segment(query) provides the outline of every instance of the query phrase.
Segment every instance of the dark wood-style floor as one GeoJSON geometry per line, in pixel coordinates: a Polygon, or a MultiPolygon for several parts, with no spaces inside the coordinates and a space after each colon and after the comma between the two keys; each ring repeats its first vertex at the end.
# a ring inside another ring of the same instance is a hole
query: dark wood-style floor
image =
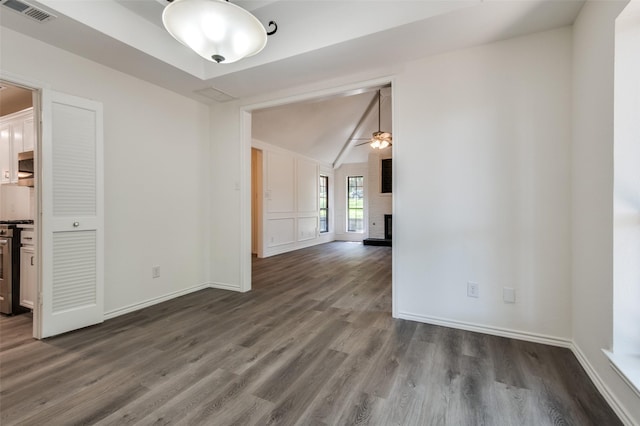
{"type": "Polygon", "coordinates": [[[601,397],[569,350],[390,318],[391,248],[349,243],[332,243],[253,262],[253,292],[242,294],[211,289],[192,294],[105,322],[99,325],[43,341],[30,340],[30,316],[4,317],[0,320],[0,421],[1,425],[144,424],[232,425],[357,425],[618,425],[619,420],[601,397]]]}

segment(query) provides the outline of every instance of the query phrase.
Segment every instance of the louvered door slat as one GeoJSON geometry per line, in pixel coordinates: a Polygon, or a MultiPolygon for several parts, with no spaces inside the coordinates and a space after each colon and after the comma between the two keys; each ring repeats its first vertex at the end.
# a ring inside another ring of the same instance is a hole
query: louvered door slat
{"type": "Polygon", "coordinates": [[[43,297],[41,337],[46,337],[98,323],[103,321],[103,217],[102,196],[103,192],[102,149],[102,108],[99,103],[44,90],[43,98],[42,185],[43,189],[42,230],[43,251],[42,258],[42,279],[43,297]]]}
{"type": "Polygon", "coordinates": [[[53,126],[53,137],[56,142],[53,146],[53,213],[55,217],[76,215],[87,216],[96,215],[96,173],[95,112],[63,104],[53,104],[53,122],[75,123],[71,125],[53,126]]]}
{"type": "Polygon", "coordinates": [[[82,232],[64,232],[56,233],[53,238],[53,312],[55,313],[96,304],[96,231],[84,231],[82,232]]]}

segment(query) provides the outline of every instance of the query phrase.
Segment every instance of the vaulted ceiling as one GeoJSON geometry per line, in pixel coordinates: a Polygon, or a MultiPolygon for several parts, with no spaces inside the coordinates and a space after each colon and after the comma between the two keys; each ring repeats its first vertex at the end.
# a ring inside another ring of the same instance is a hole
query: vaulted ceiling
{"type": "Polygon", "coordinates": [[[252,115],[252,135],[254,139],[272,144],[291,151],[297,152],[326,164],[339,168],[340,164],[366,162],[369,154],[372,150],[366,140],[372,137],[373,132],[380,130],[392,132],[391,87],[382,87],[380,91],[380,120],[378,121],[378,102],[377,89],[367,90],[360,93],[334,97],[330,99],[314,100],[254,111],[252,115]]]}
{"type": "MultiPolygon", "coordinates": [[[[278,32],[269,38],[266,48],[257,55],[232,64],[217,64],[205,60],[172,38],[163,27],[161,18],[167,0],[22,0],[56,16],[44,24],[33,20],[0,6],[0,25],[11,29],[200,101],[208,103],[250,97],[349,75],[388,75],[396,64],[438,53],[560,27],[572,24],[585,0],[255,0],[231,0],[236,4],[251,11],[265,26],[272,20],[278,23],[278,32]]],[[[328,163],[349,162],[366,156],[366,148],[351,150],[352,158],[339,158],[350,136],[361,137],[377,130],[377,109],[362,119],[375,91],[356,95],[254,113],[254,137],[286,147],[328,163]]]]}

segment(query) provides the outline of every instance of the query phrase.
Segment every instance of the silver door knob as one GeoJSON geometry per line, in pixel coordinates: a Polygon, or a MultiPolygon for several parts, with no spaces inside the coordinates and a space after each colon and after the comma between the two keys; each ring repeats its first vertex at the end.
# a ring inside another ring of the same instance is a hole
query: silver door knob
{"type": "Polygon", "coordinates": [[[79,227],[80,223],[79,225],[79,222],[74,222],[73,225],[73,227],[79,227]]]}

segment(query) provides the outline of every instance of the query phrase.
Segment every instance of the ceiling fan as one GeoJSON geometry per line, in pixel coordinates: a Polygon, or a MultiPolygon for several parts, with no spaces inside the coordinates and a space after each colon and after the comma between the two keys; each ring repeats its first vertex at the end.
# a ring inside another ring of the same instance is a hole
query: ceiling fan
{"type": "Polygon", "coordinates": [[[359,146],[367,144],[370,144],[371,147],[375,149],[384,149],[392,145],[392,137],[391,133],[387,132],[382,132],[380,123],[381,119],[381,91],[379,90],[377,91],[378,101],[378,131],[374,132],[371,138],[353,138],[352,141],[364,141],[355,145],[355,146],[359,146]]]}

